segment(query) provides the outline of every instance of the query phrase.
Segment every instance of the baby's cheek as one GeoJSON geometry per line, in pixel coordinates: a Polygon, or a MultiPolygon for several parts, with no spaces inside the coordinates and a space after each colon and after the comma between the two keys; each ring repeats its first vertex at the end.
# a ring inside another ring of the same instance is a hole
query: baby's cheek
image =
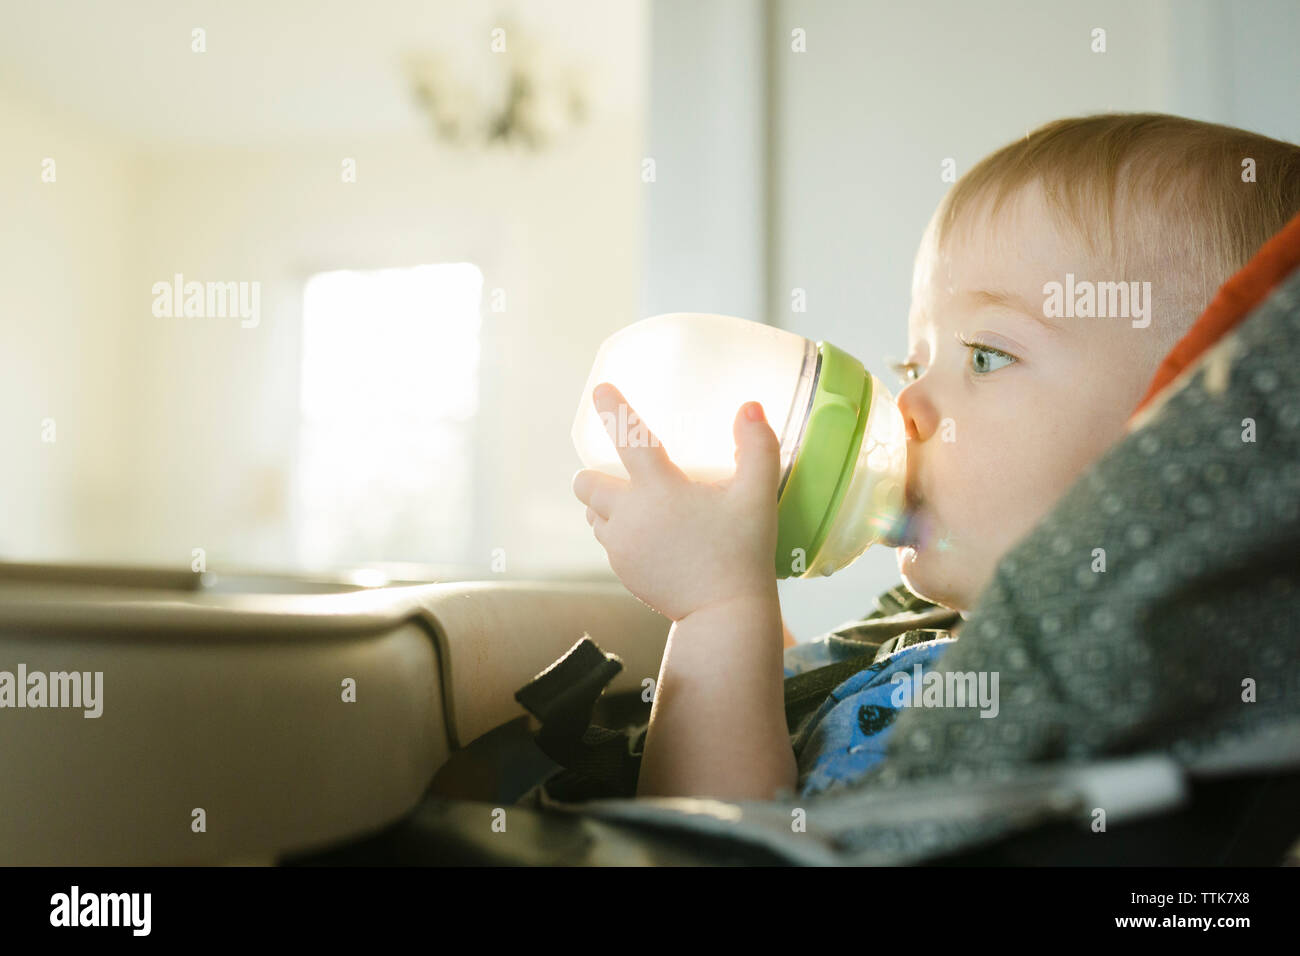
{"type": "Polygon", "coordinates": [[[1014,425],[995,429],[965,428],[959,422],[956,439],[931,459],[927,488],[930,497],[924,508],[931,527],[926,543],[915,555],[899,549],[899,570],[908,586],[928,599],[965,611],[991,578],[1002,555],[1033,525],[1032,515],[1040,509],[1043,490],[1042,460],[1031,449],[1047,436],[1020,433],[1014,425]]]}

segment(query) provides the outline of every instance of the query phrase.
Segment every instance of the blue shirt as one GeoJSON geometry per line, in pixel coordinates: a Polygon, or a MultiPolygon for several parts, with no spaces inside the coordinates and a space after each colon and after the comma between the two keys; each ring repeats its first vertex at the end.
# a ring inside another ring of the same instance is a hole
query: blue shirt
{"type": "MultiPolygon", "coordinates": [[[[954,638],[936,638],[907,646],[878,660],[838,685],[804,726],[793,744],[799,769],[797,788],[799,796],[817,793],[861,777],[884,757],[887,740],[902,705],[917,697],[916,678],[930,670],[940,655],[958,640],[954,638]]],[[[785,649],[785,677],[846,658],[845,641],[823,638],[785,649]]]]}

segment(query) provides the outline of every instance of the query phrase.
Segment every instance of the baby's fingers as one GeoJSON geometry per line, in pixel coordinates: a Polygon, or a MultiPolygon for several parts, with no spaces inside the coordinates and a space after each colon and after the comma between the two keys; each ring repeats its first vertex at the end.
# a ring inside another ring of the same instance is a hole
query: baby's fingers
{"type": "Polygon", "coordinates": [[[610,383],[601,383],[593,392],[593,402],[622,462],[633,480],[657,477],[670,473],[680,473],[661,444],[631,407],[618,389],[610,383]]]}
{"type": "Polygon", "coordinates": [[[616,499],[627,487],[627,481],[594,470],[582,469],[575,474],[572,485],[572,489],[577,498],[599,517],[608,520],[616,499]]]}

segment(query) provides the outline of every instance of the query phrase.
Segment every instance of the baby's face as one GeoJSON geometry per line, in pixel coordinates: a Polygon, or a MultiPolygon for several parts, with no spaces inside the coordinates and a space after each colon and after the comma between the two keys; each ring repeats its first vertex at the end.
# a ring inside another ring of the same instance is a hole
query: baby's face
{"type": "MultiPolygon", "coordinates": [[[[929,229],[918,253],[909,323],[908,379],[897,400],[908,428],[908,487],[922,526],[931,529],[915,546],[898,548],[899,569],[908,586],[925,598],[964,611],[971,609],[1003,554],[1039,520],[1088,465],[1118,438],[1162,357],[1153,328],[1134,328],[1130,318],[1044,318],[1045,282],[1066,282],[1066,272],[1097,282],[1125,279],[1089,257],[1082,241],[1056,228],[1037,186],[1014,196],[994,221],[973,208],[940,251],[929,229]]],[[[1077,542],[1079,567],[1089,567],[1096,542],[1077,542]]]]}

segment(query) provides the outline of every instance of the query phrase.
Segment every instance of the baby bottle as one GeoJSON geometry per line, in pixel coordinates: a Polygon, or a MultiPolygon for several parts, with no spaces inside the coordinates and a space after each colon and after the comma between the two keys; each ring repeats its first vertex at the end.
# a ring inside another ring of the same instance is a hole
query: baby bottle
{"type": "Polygon", "coordinates": [[[898,545],[905,528],[906,429],[892,395],[857,359],[826,341],[814,342],[788,331],[733,316],[676,312],[643,319],[611,335],[599,348],[571,429],[574,445],[585,467],[625,479],[629,476],[591,397],[600,382],[610,382],[621,391],[637,417],[620,408],[616,434],[632,445],[648,430],[682,471],[695,481],[715,481],[735,474],[733,420],[745,401],[759,401],[780,443],[776,572],[778,578],[829,575],[853,562],[873,544],[898,545]]]}

